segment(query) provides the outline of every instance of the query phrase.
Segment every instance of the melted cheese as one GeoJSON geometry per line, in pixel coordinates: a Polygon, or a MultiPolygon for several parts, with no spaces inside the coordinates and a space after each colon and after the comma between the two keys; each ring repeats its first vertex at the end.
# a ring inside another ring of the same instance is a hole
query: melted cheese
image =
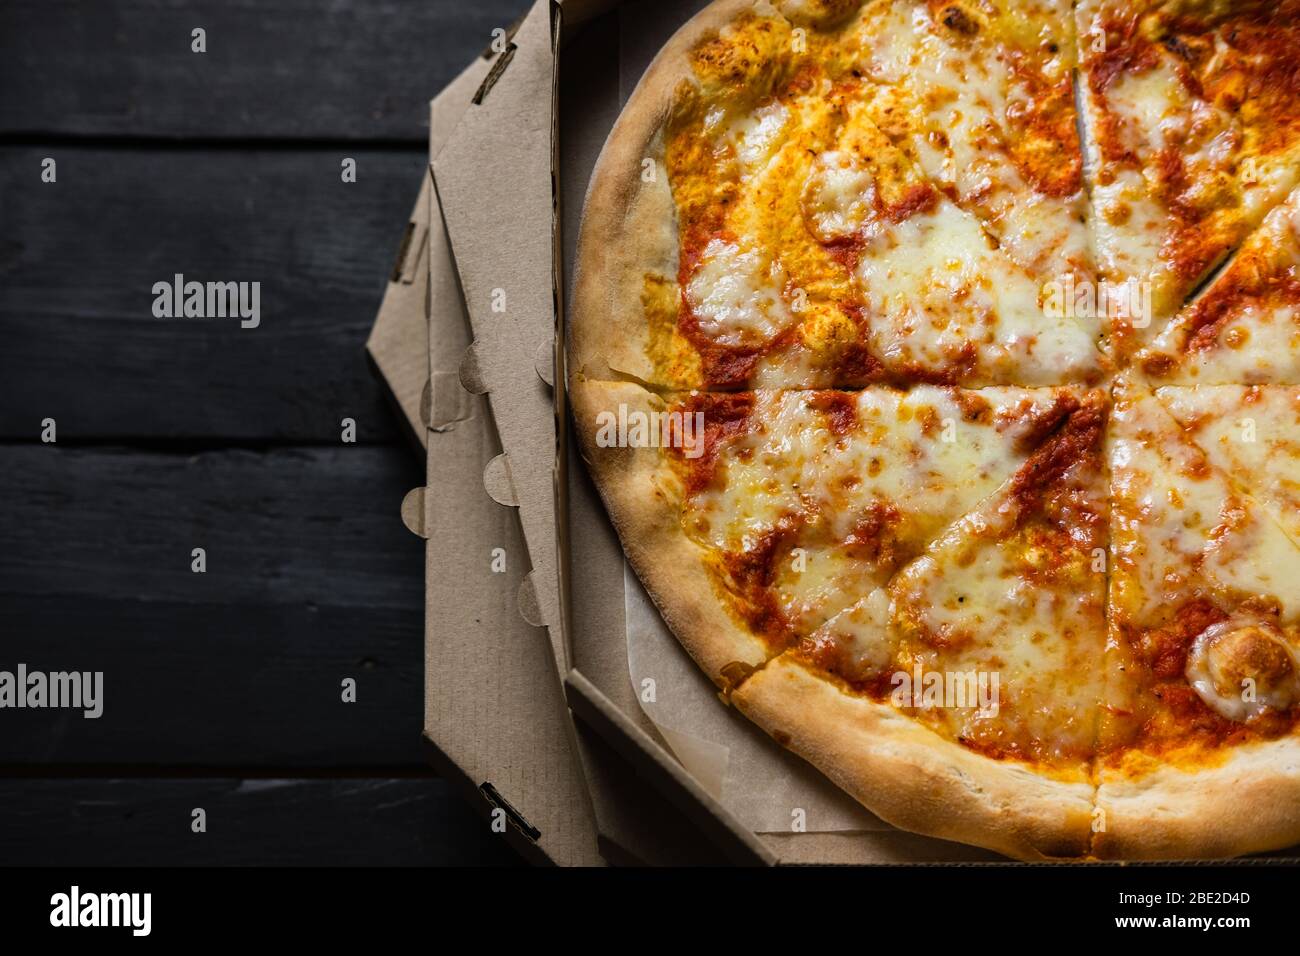
{"type": "Polygon", "coordinates": [[[970,379],[999,382],[1014,379],[1034,385],[1084,379],[1097,372],[1098,356],[1088,332],[1070,316],[1049,317],[1039,305],[1040,286],[991,245],[977,223],[952,204],[941,198],[934,209],[872,234],[855,273],[870,313],[880,318],[873,326],[873,345],[887,364],[903,369],[952,369],[973,358],[970,379]]]}
{"type": "MultiPolygon", "coordinates": [[[[1039,515],[1025,515],[1008,490],[960,520],[891,582],[894,625],[900,636],[900,660],[905,670],[996,673],[1000,697],[997,720],[989,720],[972,707],[946,709],[930,717],[953,736],[971,745],[1052,762],[1086,760],[1091,751],[1104,677],[1096,662],[1102,659],[1105,630],[1106,574],[1094,551],[1105,536],[1078,536],[1039,515]]],[[[1060,482],[1073,490],[1073,507],[1105,514],[1105,485],[1099,457],[1090,455],[1071,466],[1060,482]]]]}
{"type": "Polygon", "coordinates": [[[1118,316],[1111,331],[1118,351],[1126,354],[1149,343],[1200,280],[1300,181],[1300,133],[1289,114],[1300,114],[1300,99],[1291,80],[1296,64],[1295,46],[1300,37],[1293,24],[1280,20],[1261,25],[1207,9],[1195,12],[1210,19],[1198,26],[1169,28],[1157,7],[1141,18],[1135,31],[1122,26],[1131,7],[1117,11],[1111,0],[1086,0],[1078,9],[1085,112],[1095,165],[1092,195],[1096,253],[1104,276],[1115,283],[1134,279],[1151,285],[1153,316],[1118,316]],[[1104,35],[1106,50],[1096,47],[1104,35]]]}
{"type": "Polygon", "coordinates": [[[700,267],[687,285],[687,295],[704,334],[725,345],[740,346],[760,345],[774,337],[790,320],[791,314],[780,292],[785,280],[781,266],[764,252],[752,247],[742,248],[715,238],[704,250],[700,267]]]}
{"type": "Polygon", "coordinates": [[[1197,300],[1185,308],[1138,359],[1152,378],[1175,383],[1300,383],[1300,190],[1296,190],[1285,204],[1274,209],[1224,270],[1197,300]]]}
{"type": "Polygon", "coordinates": [[[1153,394],[1127,381],[1118,386],[1111,441],[1113,589],[1112,604],[1116,614],[1137,625],[1154,625],[1201,592],[1211,596],[1224,607],[1233,608],[1248,600],[1262,607],[1277,607],[1285,621],[1300,615],[1300,577],[1293,572],[1300,552],[1253,498],[1237,490],[1188,438],[1153,394]]]}
{"type": "Polygon", "coordinates": [[[748,429],[719,449],[715,480],[688,502],[686,530],[699,541],[728,554],[754,553],[782,526],[796,529],[785,551],[803,548],[804,560],[782,556],[775,585],[783,608],[794,619],[814,627],[885,580],[901,563],[917,553],[946,523],[972,508],[1010,476],[1026,456],[1035,420],[1046,414],[1061,395],[1055,390],[996,388],[961,394],[925,385],[904,393],[888,389],[865,389],[852,395],[854,425],[846,434],[835,434],[815,392],[759,392],[748,429]]]}
{"type": "Polygon", "coordinates": [[[777,0],[776,4],[781,13],[793,23],[810,25],[821,28],[833,27],[842,23],[862,5],[863,0],[777,0]]]}
{"type": "Polygon", "coordinates": [[[851,153],[831,149],[817,157],[812,171],[805,185],[803,202],[805,215],[809,228],[818,239],[824,242],[847,239],[858,234],[872,214],[877,198],[874,178],[869,171],[856,164],[851,153]]]}
{"type": "Polygon", "coordinates": [[[1009,255],[1042,282],[1070,274],[1079,279],[1091,279],[1092,267],[1082,209],[1084,203],[1070,79],[1073,31],[1066,2],[1048,2],[1034,7],[1010,3],[992,23],[979,17],[994,7],[972,8],[950,27],[921,6],[910,9],[908,3],[871,5],[856,26],[860,68],[878,84],[865,100],[873,120],[916,160],[929,178],[944,187],[962,208],[976,215],[1009,255]],[[1008,28],[1018,15],[1025,17],[1019,29],[1008,28]]]}
{"type": "Polygon", "coordinates": [[[790,119],[790,112],[783,104],[777,102],[767,104],[735,119],[732,123],[728,133],[743,174],[753,174],[763,168],[770,159],[790,119]]]}
{"type": "MultiPolygon", "coordinates": [[[[1030,184],[1019,172],[1018,159],[1004,148],[995,168],[980,160],[988,143],[960,144],[994,120],[1014,125],[1036,97],[1004,63],[983,79],[989,87],[960,109],[935,102],[931,118],[895,141],[875,124],[887,95],[879,80],[863,79],[861,63],[881,54],[865,49],[865,14],[837,31],[808,35],[809,52],[762,71],[752,61],[754,50],[770,38],[752,22],[733,36],[725,30],[707,51],[700,88],[684,95],[669,134],[667,164],[684,240],[682,254],[690,265],[685,291],[702,355],[714,347],[748,350],[747,366],[714,357],[720,370],[713,384],[800,387],[842,386],[919,377],[973,387],[1015,383],[1034,386],[1095,379],[1100,370],[1095,316],[1047,316],[1040,306],[1045,283],[1067,271],[1080,278],[1089,274],[1075,196],[1057,208],[1046,194],[1016,202],[1030,184]],[[752,76],[780,75],[790,83],[771,87],[772,95],[739,95],[725,83],[721,100],[713,90],[718,73],[752,76]],[[927,137],[940,127],[952,128],[954,145],[929,168],[918,167],[927,137]],[[947,184],[942,168],[960,180],[956,205],[935,189],[947,184]],[[1004,249],[983,230],[1003,238],[1004,249]]],[[[909,61],[901,67],[918,76],[930,68],[928,53],[940,54],[925,100],[941,98],[939,83],[951,83],[982,57],[933,32],[952,32],[918,4],[893,33],[909,61]]],[[[1026,19],[1011,12],[983,23],[992,47],[1031,36],[1026,23],[1044,24],[1045,7],[1026,19]]],[[[1038,65],[1062,81],[1068,78],[1061,65],[1038,65]]]]}
{"type": "Polygon", "coordinates": [[[1263,507],[1267,513],[1295,543],[1300,544],[1300,387],[1227,385],[1223,386],[1169,387],[1159,389],[1156,394],[1218,470],[1237,479],[1263,507]]]}
{"type": "MultiPolygon", "coordinates": [[[[864,337],[843,309],[861,303],[867,308],[868,342],[874,355],[895,375],[929,374],[976,386],[1011,382],[1040,386],[1095,376],[1099,358],[1090,329],[1072,316],[1048,316],[1039,305],[1043,285],[992,244],[977,220],[934,191],[858,107],[848,107],[848,119],[836,128],[833,114],[820,99],[792,106],[798,121],[785,124],[798,132],[779,146],[761,173],[748,178],[725,223],[745,249],[773,249],[770,266],[716,238],[709,243],[688,286],[688,296],[706,336],[724,345],[763,345],[783,330],[793,309],[800,309],[798,342],[825,366],[845,344],[864,337]],[[846,240],[856,242],[857,265],[851,275],[823,244],[846,240]]],[[[769,362],[762,384],[839,385],[824,378],[801,379],[796,355],[785,354],[769,362]]]]}
{"type": "MultiPolygon", "coordinates": [[[[1113,281],[1137,280],[1152,285],[1155,315],[1117,317],[1125,330],[1138,342],[1147,341],[1166,321],[1183,296],[1228,248],[1221,242],[1199,254],[1190,274],[1181,274],[1169,260],[1169,253],[1186,249],[1191,243],[1178,241],[1179,222],[1171,213],[1157,157],[1165,148],[1175,152],[1189,183],[1217,182],[1227,175],[1236,157],[1230,146],[1230,117],[1190,97],[1168,57],[1162,57],[1155,66],[1145,71],[1121,73],[1100,98],[1093,89],[1086,98],[1099,148],[1100,161],[1093,190],[1093,224],[1098,261],[1102,273],[1113,281]]],[[[1195,198],[1188,193],[1181,200],[1189,203],[1195,198]]]]}
{"type": "Polygon", "coordinates": [[[895,662],[897,649],[897,634],[890,624],[890,603],[888,592],[883,588],[875,588],[862,598],[829,619],[810,636],[814,644],[830,644],[839,648],[844,657],[842,666],[848,676],[861,681],[877,679],[895,662]]]}

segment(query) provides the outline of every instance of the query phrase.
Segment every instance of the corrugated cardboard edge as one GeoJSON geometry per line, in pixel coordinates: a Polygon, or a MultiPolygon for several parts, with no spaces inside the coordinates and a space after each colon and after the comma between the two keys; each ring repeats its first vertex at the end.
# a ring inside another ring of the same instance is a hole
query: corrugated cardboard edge
{"type": "Polygon", "coordinates": [[[485,391],[508,459],[487,476],[511,475],[511,498],[517,506],[532,565],[535,588],[523,606],[546,623],[559,676],[567,670],[568,657],[561,618],[555,538],[555,411],[544,356],[554,350],[557,293],[551,268],[555,243],[555,194],[551,168],[554,110],[547,116],[536,108],[538,94],[554,90],[559,7],[548,0],[538,0],[523,20],[477,95],[432,163],[437,194],[475,339],[474,346],[457,367],[462,381],[473,391],[485,391]],[[509,459],[529,462],[529,467],[510,466],[509,459]]]}
{"type": "Polygon", "coordinates": [[[422,451],[427,445],[426,429],[430,395],[427,356],[428,325],[425,316],[425,300],[429,286],[426,267],[429,221],[428,176],[422,176],[417,199],[402,237],[395,262],[375,321],[365,346],[367,356],[372,368],[386,386],[385,392],[400,414],[407,438],[422,451]]]}
{"type": "MultiPolygon", "coordinates": [[[[500,452],[486,400],[462,389],[457,364],[469,341],[468,323],[435,192],[429,188],[428,297],[425,362],[432,371],[426,486],[409,495],[402,508],[405,522],[429,540],[426,550],[426,658],[424,739],[430,759],[491,820],[494,815],[507,823],[503,837],[528,860],[573,865],[601,865],[594,815],[572,744],[573,730],[544,631],[528,625],[515,608],[515,596],[529,585],[528,564],[516,512],[487,499],[482,483],[483,470],[500,452]],[[499,576],[488,571],[491,548],[502,548],[507,570],[499,576]],[[471,569],[483,569],[477,587],[466,586],[471,569]]],[[[431,104],[431,153],[479,89],[491,63],[480,59],[431,104]]]]}

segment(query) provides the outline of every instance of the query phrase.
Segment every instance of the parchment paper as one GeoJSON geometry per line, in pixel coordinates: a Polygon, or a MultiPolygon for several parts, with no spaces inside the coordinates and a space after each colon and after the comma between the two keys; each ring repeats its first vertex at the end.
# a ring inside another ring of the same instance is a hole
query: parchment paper
{"type": "Polygon", "coordinates": [[[797,822],[808,832],[881,830],[892,829],[862,807],[803,760],[783,748],[719,698],[715,688],[685,652],[665,624],[634,573],[626,564],[624,573],[629,672],[640,703],[682,765],[754,832],[790,832],[797,822]]]}

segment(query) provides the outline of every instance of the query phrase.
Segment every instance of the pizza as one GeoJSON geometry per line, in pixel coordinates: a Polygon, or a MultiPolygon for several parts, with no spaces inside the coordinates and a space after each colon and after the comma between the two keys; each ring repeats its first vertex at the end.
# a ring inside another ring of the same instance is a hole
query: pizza
{"type": "Polygon", "coordinates": [[[606,142],[586,196],[565,343],[567,393],[582,454],[633,566],[665,621],[728,702],[891,824],[1029,859],[1217,858],[1300,843],[1300,3],[1211,0],[716,0],[678,31],[647,70],[606,142]]]}
{"type": "Polygon", "coordinates": [[[1142,346],[1193,288],[1300,182],[1300,87],[1296,73],[1296,44],[1300,36],[1300,5],[1291,0],[1172,0],[1163,2],[1080,0],[1078,8],[1080,91],[1088,124],[1093,210],[1091,221],[1099,267],[1115,281],[1150,283],[1147,307],[1118,310],[1111,331],[1116,350],[1128,351],[1142,346]]]}
{"type": "Polygon", "coordinates": [[[1136,360],[1149,380],[1158,384],[1262,384],[1300,381],[1300,351],[1296,337],[1300,321],[1300,189],[1266,215],[1261,227],[1247,237],[1225,269],[1141,350],[1136,360]]]}

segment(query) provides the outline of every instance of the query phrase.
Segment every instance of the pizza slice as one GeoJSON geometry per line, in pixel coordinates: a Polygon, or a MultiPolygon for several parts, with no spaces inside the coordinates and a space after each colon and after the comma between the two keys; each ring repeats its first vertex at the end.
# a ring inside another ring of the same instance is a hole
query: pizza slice
{"type": "Polygon", "coordinates": [[[846,119],[831,149],[818,155],[805,182],[803,211],[807,230],[825,247],[835,249],[849,269],[867,327],[867,340],[887,380],[927,380],[973,385],[1013,382],[1029,386],[1084,380],[1099,375],[1099,355],[1087,327],[1072,315],[1044,310],[1042,284],[991,242],[978,221],[925,179],[870,120],[856,85],[845,96],[846,119]],[[895,172],[902,185],[871,197],[893,178],[881,175],[882,166],[895,172]]]}
{"type": "Polygon", "coordinates": [[[1223,270],[1202,293],[1169,324],[1139,356],[1140,366],[1152,380],[1179,384],[1200,382],[1205,384],[1258,383],[1300,384],[1300,189],[1295,190],[1285,203],[1273,209],[1223,270]]]}
{"type": "Polygon", "coordinates": [[[1102,276],[1113,288],[1112,344],[1118,354],[1129,355],[1150,341],[1196,286],[1300,181],[1300,40],[1300,6],[1293,0],[1248,0],[1230,4],[1217,0],[1082,0],[1077,9],[1081,86],[1086,124],[1096,255],[1102,276]]]}
{"type": "MultiPolygon", "coordinates": [[[[866,102],[871,119],[962,209],[974,214],[1007,254],[1042,284],[1057,284],[1062,302],[1073,302],[1072,290],[1094,280],[1086,223],[1086,205],[1072,76],[1075,54],[1074,28],[1069,0],[965,2],[958,0],[879,2],[867,3],[855,25],[859,67],[873,83],[866,102]]],[[[1097,331],[1095,310],[1081,313],[1097,331]]]]}
{"type": "Polygon", "coordinates": [[[724,684],[730,664],[751,666],[808,637],[860,597],[881,587],[949,523],[1002,485],[1081,405],[1078,390],[997,388],[969,392],[923,385],[906,392],[879,387],[857,391],[768,391],[658,395],[631,384],[578,380],[573,387],[575,414],[585,453],[632,563],[672,627],[714,680],[724,684]]]}
{"type": "Polygon", "coordinates": [[[1155,393],[1216,469],[1234,478],[1296,544],[1300,545],[1300,387],[1222,385],[1189,387],[1163,387],[1155,393]]]}
{"type": "Polygon", "coordinates": [[[801,47],[784,18],[747,12],[680,50],[670,46],[649,70],[604,147],[584,216],[570,340],[574,368],[593,378],[632,378],[661,387],[714,389],[842,387],[920,382],[976,387],[1001,384],[1052,385],[1100,378],[1100,354],[1085,321],[1044,308],[1043,282],[995,245],[978,219],[947,198],[872,121],[866,106],[872,84],[855,74],[850,28],[812,34],[801,47]]]}
{"type": "Polygon", "coordinates": [[[1087,851],[1092,791],[1090,772],[1103,677],[1108,506],[1105,463],[1102,454],[1107,404],[1099,392],[1084,392],[998,491],[956,521],[888,583],[841,613],[742,685],[731,698],[744,713],[816,765],[884,818],[904,827],[978,842],[1021,857],[1079,856],[1087,851]]]}
{"type": "Polygon", "coordinates": [[[1230,855],[1259,849],[1262,834],[1273,846],[1300,839],[1300,735],[1300,577],[1295,573],[1300,553],[1255,498],[1238,490],[1206,457],[1149,389],[1127,379],[1117,383],[1109,444],[1112,500],[1112,541],[1106,700],[1099,726],[1098,789],[1099,829],[1092,848],[1097,855],[1133,858],[1230,855]]]}

